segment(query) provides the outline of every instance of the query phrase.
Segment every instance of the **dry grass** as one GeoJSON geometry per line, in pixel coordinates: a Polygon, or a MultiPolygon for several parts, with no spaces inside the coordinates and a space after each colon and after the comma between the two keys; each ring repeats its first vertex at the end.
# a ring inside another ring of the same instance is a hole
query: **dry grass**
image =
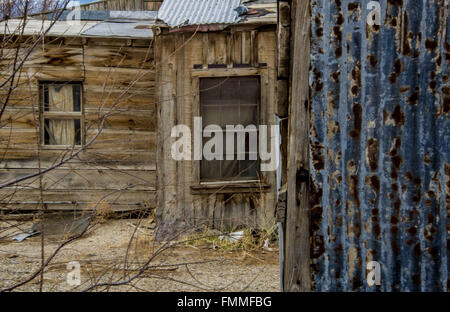
{"type": "Polygon", "coordinates": [[[265,246],[267,240],[270,246],[275,246],[278,240],[278,233],[274,230],[269,231],[265,230],[260,230],[249,228],[243,229],[243,236],[239,239],[234,239],[230,233],[222,233],[204,226],[202,230],[197,234],[189,235],[184,238],[186,245],[196,247],[210,247],[215,250],[232,251],[255,251],[262,250],[265,246]]]}

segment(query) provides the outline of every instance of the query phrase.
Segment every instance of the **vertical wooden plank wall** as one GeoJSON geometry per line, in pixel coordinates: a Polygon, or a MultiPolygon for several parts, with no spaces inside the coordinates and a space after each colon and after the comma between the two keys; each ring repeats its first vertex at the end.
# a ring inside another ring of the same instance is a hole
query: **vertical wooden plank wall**
{"type": "Polygon", "coordinates": [[[133,11],[157,11],[163,2],[159,0],[105,0],[103,1],[99,1],[88,4],[82,5],[81,8],[83,10],[89,10],[93,11],[98,10],[110,10],[133,11]]]}
{"type": "Polygon", "coordinates": [[[287,214],[285,251],[284,286],[285,291],[309,291],[311,287],[309,226],[310,220],[309,195],[309,88],[310,46],[310,12],[308,0],[293,1],[292,13],[293,19],[292,24],[294,28],[292,36],[292,55],[296,57],[292,64],[291,93],[289,111],[289,135],[288,168],[287,172],[288,182],[287,214]]]}
{"type": "Polygon", "coordinates": [[[248,64],[247,70],[258,67],[251,67],[252,60],[262,63],[262,85],[261,90],[264,104],[262,116],[264,124],[273,124],[273,117],[277,110],[275,96],[276,90],[276,33],[274,27],[273,30],[257,31],[226,31],[222,32],[166,34],[156,37],[155,48],[158,61],[158,102],[157,106],[158,116],[157,126],[158,140],[157,170],[158,174],[158,215],[161,220],[168,222],[176,220],[192,224],[206,223],[214,227],[230,229],[243,224],[269,228],[273,224],[276,190],[275,173],[263,173],[263,179],[269,186],[269,190],[264,192],[256,191],[248,193],[216,192],[209,193],[193,192],[191,186],[198,183],[198,167],[195,161],[173,161],[170,157],[171,142],[170,131],[175,124],[186,124],[193,130],[193,116],[199,116],[198,105],[198,80],[194,76],[194,72],[202,71],[202,75],[206,77],[235,64],[248,64]],[[224,68],[214,69],[218,65],[224,68]]]}

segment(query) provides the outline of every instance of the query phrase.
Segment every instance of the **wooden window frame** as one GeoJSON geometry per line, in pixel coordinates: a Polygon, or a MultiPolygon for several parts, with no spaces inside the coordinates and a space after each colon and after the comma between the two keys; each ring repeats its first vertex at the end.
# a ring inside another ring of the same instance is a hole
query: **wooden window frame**
{"type": "MultiPolygon", "coordinates": [[[[192,121],[194,117],[201,117],[200,90],[200,78],[215,78],[238,77],[252,76],[259,77],[260,85],[260,101],[258,111],[258,117],[259,125],[266,124],[268,120],[267,116],[268,100],[267,89],[268,81],[268,68],[261,68],[249,67],[247,68],[221,68],[194,70],[191,71],[193,98],[192,121]]],[[[242,192],[246,193],[255,192],[265,192],[271,186],[263,182],[265,174],[258,168],[259,179],[240,180],[218,179],[215,181],[203,181],[200,177],[200,167],[201,160],[193,160],[193,182],[191,189],[193,193],[207,193],[214,189],[219,189],[223,192],[233,189],[233,192],[242,192]]],[[[193,140],[190,145],[194,146],[193,140]]],[[[192,140],[195,138],[192,135],[192,140]]]]}
{"type": "Polygon", "coordinates": [[[84,101],[85,103],[84,94],[84,85],[83,81],[63,81],[57,80],[59,81],[39,81],[39,111],[40,137],[39,135],[40,143],[40,147],[44,149],[55,149],[64,150],[76,148],[79,148],[85,145],[85,124],[84,101]],[[80,112],[55,112],[45,111],[44,104],[44,86],[49,84],[74,85],[80,85],[80,112]],[[63,145],[57,145],[45,144],[45,119],[62,119],[71,120],[80,119],[80,132],[81,144],[63,145]]]}

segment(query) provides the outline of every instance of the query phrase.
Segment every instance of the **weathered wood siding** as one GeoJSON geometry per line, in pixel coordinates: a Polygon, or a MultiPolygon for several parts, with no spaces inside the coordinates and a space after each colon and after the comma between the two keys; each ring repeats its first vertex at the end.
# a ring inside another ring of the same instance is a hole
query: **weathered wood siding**
{"type": "Polygon", "coordinates": [[[144,10],[153,11],[157,11],[161,5],[163,1],[155,0],[106,0],[102,1],[98,1],[80,6],[82,10],[104,10],[137,11],[146,11],[144,10]]]}
{"type": "Polygon", "coordinates": [[[263,191],[257,187],[239,188],[239,185],[206,189],[199,185],[199,161],[174,161],[171,156],[171,130],[174,125],[183,124],[193,129],[193,117],[199,116],[198,77],[221,77],[240,75],[261,75],[261,104],[260,123],[269,125],[274,123],[274,115],[277,111],[275,96],[276,90],[276,31],[267,26],[265,30],[245,29],[218,32],[198,33],[175,33],[158,36],[155,42],[155,57],[157,61],[157,96],[159,100],[157,104],[157,142],[158,147],[157,158],[158,184],[158,216],[165,222],[179,220],[192,224],[200,224],[205,222],[215,227],[224,228],[232,228],[243,224],[264,227],[270,227],[273,223],[276,194],[276,182],[275,172],[262,172],[261,182],[267,187],[263,191]]]}
{"type": "MultiPolygon", "coordinates": [[[[44,146],[39,149],[39,81],[82,81],[86,143],[97,134],[102,116],[110,113],[97,140],[76,158],[43,176],[43,203],[50,209],[92,209],[101,198],[113,210],[139,209],[155,205],[156,168],[155,159],[155,82],[152,40],[64,39],[47,38],[45,45],[38,45],[26,62],[18,80],[19,84],[12,94],[9,103],[0,123],[0,184],[37,172],[39,168],[46,169],[71,154],[69,149],[50,149],[44,146]]],[[[40,200],[39,179],[33,178],[0,191],[0,209],[37,209],[40,200]]],[[[6,66],[14,55],[15,47],[10,47],[1,59],[2,78],[8,74],[6,66]]],[[[7,96],[8,84],[0,92],[2,102],[7,96]]]]}

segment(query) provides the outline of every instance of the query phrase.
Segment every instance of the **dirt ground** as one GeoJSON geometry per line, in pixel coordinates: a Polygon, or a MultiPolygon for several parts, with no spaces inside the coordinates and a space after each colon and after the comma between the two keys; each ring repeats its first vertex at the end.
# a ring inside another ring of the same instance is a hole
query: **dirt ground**
{"type": "MultiPolygon", "coordinates": [[[[264,291],[272,292],[279,291],[279,275],[278,252],[276,243],[271,244],[268,249],[260,248],[253,250],[240,249],[232,250],[207,243],[192,244],[182,243],[161,252],[161,243],[154,243],[154,230],[141,226],[136,230],[136,225],[139,221],[135,219],[121,219],[119,220],[109,220],[97,225],[80,238],[65,246],[51,262],[44,272],[43,291],[83,291],[98,283],[115,283],[114,286],[95,287],[89,291],[146,291],[150,292],[165,291],[264,291]],[[68,262],[77,261],[80,265],[81,285],[72,287],[67,281],[68,276],[74,276],[74,267],[67,267],[68,262]],[[146,270],[142,270],[143,265],[151,259],[149,266],[146,270]],[[131,280],[128,284],[121,284],[125,280],[131,280]],[[136,238],[130,242],[133,232],[136,238]],[[131,279],[141,271],[139,277],[131,279]],[[127,250],[129,255],[125,261],[127,250]]],[[[41,266],[41,236],[37,235],[20,242],[11,239],[11,235],[19,231],[15,229],[7,237],[0,235],[0,289],[6,288],[28,278],[41,266]]],[[[60,244],[60,238],[49,235],[44,241],[46,259],[60,244]]],[[[14,290],[16,291],[38,291],[40,286],[40,275],[30,282],[14,290]]],[[[7,233],[1,230],[11,226],[16,221],[0,222],[0,234],[7,233]]],[[[27,222],[20,226],[24,229],[31,228],[32,222],[27,222]]]]}

